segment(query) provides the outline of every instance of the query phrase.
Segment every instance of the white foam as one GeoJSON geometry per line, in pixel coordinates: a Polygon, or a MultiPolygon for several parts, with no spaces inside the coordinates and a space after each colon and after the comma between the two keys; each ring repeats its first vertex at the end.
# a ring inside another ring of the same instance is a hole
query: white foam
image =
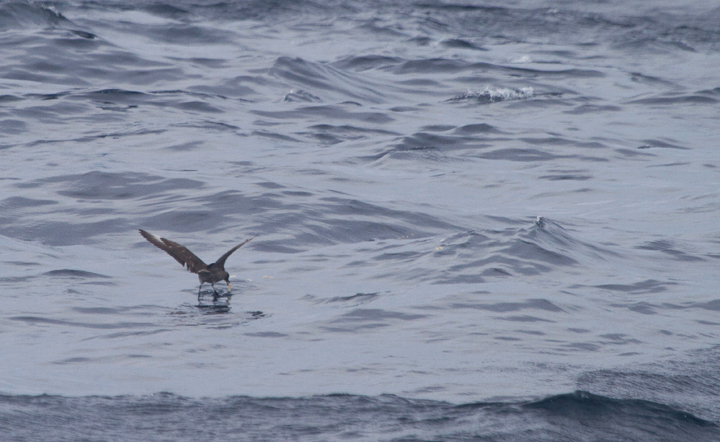
{"type": "Polygon", "coordinates": [[[530,98],[534,96],[534,88],[530,87],[517,88],[500,88],[492,86],[487,86],[481,90],[475,91],[469,91],[464,94],[460,94],[451,100],[460,100],[475,99],[482,102],[489,102],[489,103],[530,98]]]}

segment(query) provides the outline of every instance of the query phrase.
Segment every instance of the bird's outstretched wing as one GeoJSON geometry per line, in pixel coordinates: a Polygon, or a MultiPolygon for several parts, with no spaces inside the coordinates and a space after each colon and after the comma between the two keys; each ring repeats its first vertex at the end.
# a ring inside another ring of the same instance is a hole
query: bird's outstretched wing
{"type": "Polygon", "coordinates": [[[139,230],[140,234],[149,242],[167,253],[182,265],[190,272],[197,273],[207,269],[207,265],[187,248],[177,243],[170,240],[153,235],[143,230],[139,230]]]}
{"type": "Polygon", "coordinates": [[[227,258],[235,251],[253,239],[255,237],[248,239],[234,247],[227,252],[216,261],[214,265],[224,268],[224,264],[227,258]]]}

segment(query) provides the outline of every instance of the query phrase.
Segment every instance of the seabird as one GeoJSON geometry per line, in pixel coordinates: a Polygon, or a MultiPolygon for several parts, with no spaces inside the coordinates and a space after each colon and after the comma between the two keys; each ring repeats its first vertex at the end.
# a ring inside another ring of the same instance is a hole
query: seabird
{"type": "Polygon", "coordinates": [[[190,272],[197,274],[200,282],[200,286],[198,292],[199,297],[203,283],[210,283],[215,294],[214,284],[221,281],[226,281],[229,293],[231,289],[231,285],[229,281],[229,274],[224,268],[225,261],[233,252],[253,239],[253,238],[248,239],[234,247],[224,254],[215,262],[208,265],[195,255],[187,248],[177,243],[167,239],[162,238],[140,229],[139,232],[145,239],[155,246],[166,252],[182,265],[190,272]]]}

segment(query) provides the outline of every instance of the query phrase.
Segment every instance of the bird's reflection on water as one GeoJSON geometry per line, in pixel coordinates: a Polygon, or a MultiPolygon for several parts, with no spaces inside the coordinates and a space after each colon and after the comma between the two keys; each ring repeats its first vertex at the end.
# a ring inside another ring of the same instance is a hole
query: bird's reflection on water
{"type": "MultiPolygon", "coordinates": [[[[202,291],[196,302],[189,302],[183,303],[169,313],[176,325],[187,326],[202,326],[221,329],[234,327],[252,321],[268,317],[272,315],[259,311],[247,311],[237,310],[239,304],[235,306],[236,310],[231,310],[231,300],[233,295],[225,291],[217,291],[208,290],[202,291]]],[[[241,297],[236,303],[242,301],[241,297]]],[[[185,290],[185,292],[190,292],[190,290],[185,290]]]]}
{"type": "Polygon", "coordinates": [[[198,301],[197,308],[201,310],[203,314],[222,314],[229,313],[231,308],[230,303],[232,298],[232,294],[228,292],[211,291],[206,291],[198,293],[198,301]]]}

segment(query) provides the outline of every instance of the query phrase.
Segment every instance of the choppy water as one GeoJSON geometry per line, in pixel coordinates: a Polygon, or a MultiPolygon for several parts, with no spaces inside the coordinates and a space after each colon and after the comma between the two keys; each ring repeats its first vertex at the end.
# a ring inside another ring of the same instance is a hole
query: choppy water
{"type": "Polygon", "coordinates": [[[670,2],[378,2],[356,1],[135,2],[63,1],[48,2],[0,1],[0,425],[8,440],[312,440],[564,440],[713,441],[720,435],[720,168],[719,127],[720,8],[704,1],[670,2]],[[234,295],[196,299],[197,279],[137,234],[138,227],[180,242],[209,263],[245,238],[257,237],[228,259],[234,295]]]}

